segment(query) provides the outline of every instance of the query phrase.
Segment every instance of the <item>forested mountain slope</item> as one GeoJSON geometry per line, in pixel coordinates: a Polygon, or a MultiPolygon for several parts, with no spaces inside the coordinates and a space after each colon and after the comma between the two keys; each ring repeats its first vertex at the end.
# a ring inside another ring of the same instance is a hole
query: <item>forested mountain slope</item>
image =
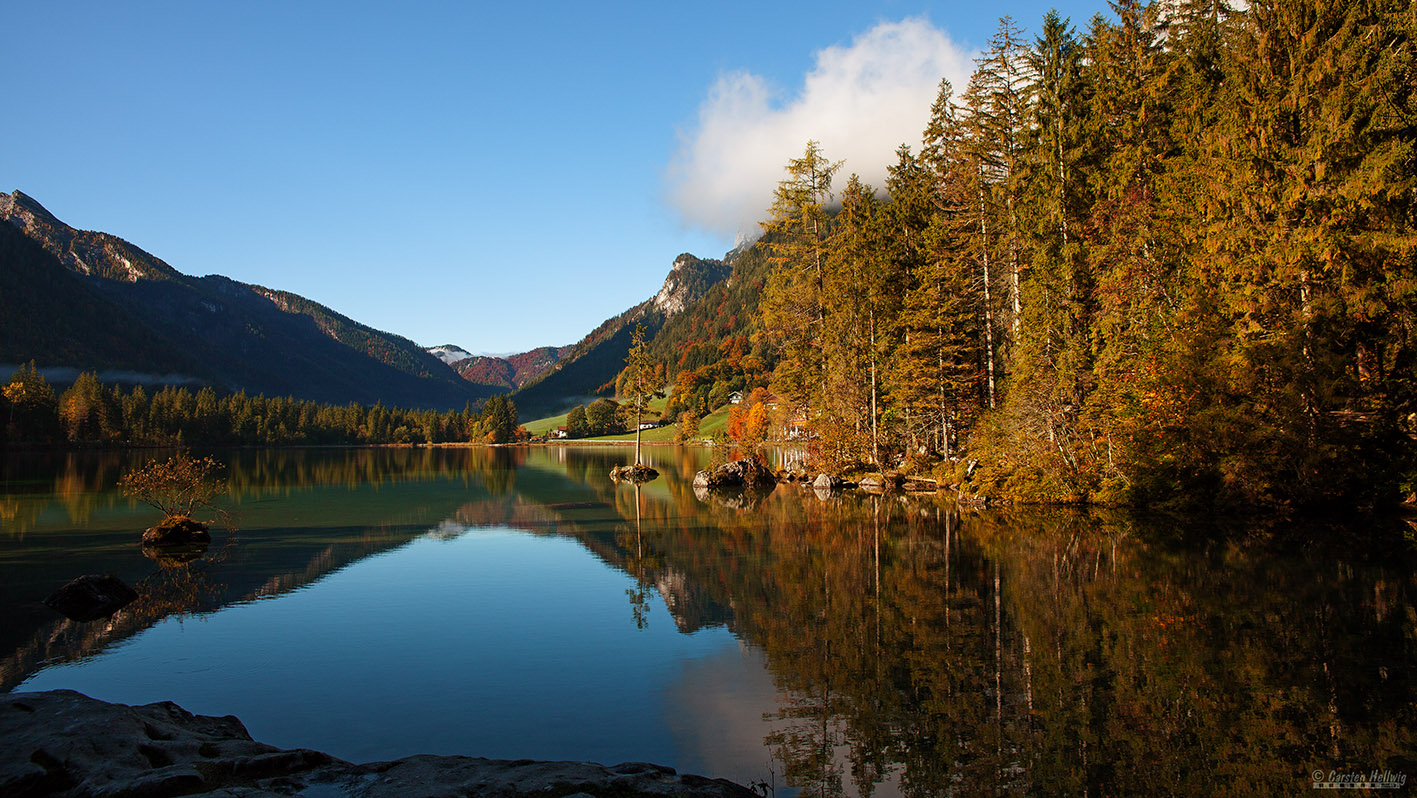
{"type": "Polygon", "coordinates": [[[215,276],[190,278],[136,246],[106,233],[75,230],[57,219],[34,200],[18,191],[0,195],[0,216],[6,223],[5,293],[0,297],[5,329],[17,331],[3,343],[3,361],[35,361],[39,367],[68,367],[84,370],[123,368],[158,375],[179,375],[227,389],[332,402],[386,403],[409,407],[461,408],[492,393],[462,380],[440,360],[404,338],[375,330],[300,296],[215,276]],[[46,258],[12,238],[17,230],[44,248],[46,258]]]}
{"type": "Polygon", "coordinates": [[[635,326],[643,325],[647,338],[656,337],[662,326],[685,315],[698,306],[704,296],[722,286],[731,272],[731,265],[723,261],[702,259],[684,252],[676,258],[660,290],[655,296],[604,322],[562,355],[558,363],[542,377],[523,386],[512,396],[524,418],[533,418],[558,413],[573,405],[586,403],[598,395],[614,394],[616,377],[624,366],[635,326]]]}
{"type": "Polygon", "coordinates": [[[206,375],[205,365],[151,330],[143,321],[90,285],[86,280],[63,267],[51,253],[10,224],[0,224],[0,337],[0,363],[13,364],[43,356],[43,363],[76,364],[99,371],[129,371],[153,374],[174,372],[194,376],[206,375]]]}

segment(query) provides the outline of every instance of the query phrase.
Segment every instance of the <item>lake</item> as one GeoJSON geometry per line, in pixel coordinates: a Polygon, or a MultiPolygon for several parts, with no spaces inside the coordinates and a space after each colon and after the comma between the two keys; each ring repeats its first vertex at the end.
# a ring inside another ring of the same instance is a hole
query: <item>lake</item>
{"type": "Polygon", "coordinates": [[[196,560],[145,557],[137,538],[159,515],[116,494],[116,479],[154,452],[91,452],[9,455],[0,460],[0,686],[9,691],[68,689],[128,705],[171,699],[196,714],[238,715],[256,739],[278,746],[314,748],[357,763],[425,753],[511,758],[660,762],[683,771],[775,786],[775,795],[1108,794],[1269,794],[1309,792],[1312,772],[1417,774],[1417,596],[1411,527],[1403,520],[1315,521],[1184,519],[1092,510],[968,509],[934,496],[825,495],[787,484],[764,496],[695,494],[690,480],[711,458],[706,449],[648,448],[646,459],[663,477],[640,488],[610,482],[608,470],[633,458],[629,447],[259,450],[215,452],[227,465],[233,521],[196,560]],[[39,603],[52,590],[83,573],[114,573],[139,590],[141,599],[104,621],[71,623],[39,603]]]}

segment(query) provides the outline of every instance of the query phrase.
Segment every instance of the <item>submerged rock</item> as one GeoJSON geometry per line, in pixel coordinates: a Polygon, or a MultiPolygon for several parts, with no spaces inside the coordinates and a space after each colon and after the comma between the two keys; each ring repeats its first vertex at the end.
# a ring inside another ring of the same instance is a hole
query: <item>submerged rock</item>
{"type": "Polygon", "coordinates": [[[185,546],[200,543],[209,543],[211,539],[208,526],[184,515],[166,517],[157,525],[146,530],[141,538],[144,546],[185,546]]]}
{"type": "Polygon", "coordinates": [[[75,621],[85,622],[107,617],[138,598],[138,594],[129,586],[114,575],[83,575],[72,580],[43,600],[44,604],[75,621]]]}
{"type": "Polygon", "coordinates": [[[14,693],[0,697],[0,794],[62,796],[119,795],[180,795],[220,791],[233,795],[336,795],[372,798],[414,795],[459,795],[504,796],[546,795],[683,796],[691,798],[747,798],[758,794],[726,780],[677,773],[671,768],[643,763],[626,763],[610,767],[592,763],[489,760],[475,757],[418,755],[392,761],[357,765],[308,749],[283,750],[254,741],[238,718],[193,715],[170,701],[134,707],[103,702],[67,689],[47,692],[14,693]]]}
{"type": "Polygon", "coordinates": [[[651,467],[641,464],[626,466],[615,466],[610,472],[611,479],[617,481],[626,481],[636,483],[642,483],[654,480],[659,477],[659,472],[651,467]]]}

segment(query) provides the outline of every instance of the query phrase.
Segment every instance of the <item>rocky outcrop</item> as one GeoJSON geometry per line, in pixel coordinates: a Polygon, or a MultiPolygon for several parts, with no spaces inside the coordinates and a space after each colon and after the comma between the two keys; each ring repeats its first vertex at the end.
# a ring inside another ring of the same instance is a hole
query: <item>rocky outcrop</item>
{"type": "Polygon", "coordinates": [[[184,515],[165,517],[159,524],[143,532],[142,541],[144,546],[187,546],[210,543],[211,539],[208,526],[184,515]]]}
{"type": "Polygon", "coordinates": [[[72,580],[43,600],[44,604],[74,621],[85,622],[108,617],[138,598],[138,594],[129,586],[115,576],[90,574],[72,580]]]}
{"type": "Polygon", "coordinates": [[[769,489],[776,485],[777,479],[774,473],[756,459],[742,459],[729,462],[712,470],[702,470],[696,473],[692,486],[711,489],[734,488],[769,489]]]}
{"type": "Polygon", "coordinates": [[[371,798],[417,795],[471,795],[505,798],[516,796],[688,796],[692,798],[746,798],[757,794],[729,781],[676,773],[673,769],[646,763],[626,763],[610,767],[592,763],[489,760],[475,757],[419,755],[393,761],[357,765],[308,749],[283,750],[254,741],[238,718],[193,715],[170,701],[135,707],[99,701],[70,690],[5,695],[0,701],[0,796],[159,796],[213,793],[247,796],[332,795],[371,798]]]}
{"type": "Polygon", "coordinates": [[[611,479],[617,481],[625,481],[635,483],[642,483],[654,480],[659,477],[659,472],[651,467],[640,464],[625,466],[615,466],[610,472],[611,479]]]}
{"type": "Polygon", "coordinates": [[[652,301],[652,306],[668,317],[672,317],[701,297],[713,285],[727,278],[731,272],[731,266],[719,260],[701,259],[685,252],[676,258],[663,285],[652,301]]]}

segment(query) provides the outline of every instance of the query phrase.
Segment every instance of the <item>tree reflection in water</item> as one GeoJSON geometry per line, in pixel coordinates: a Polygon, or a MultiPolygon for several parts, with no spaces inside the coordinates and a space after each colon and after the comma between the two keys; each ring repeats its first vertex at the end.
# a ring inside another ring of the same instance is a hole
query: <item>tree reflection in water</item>
{"type": "MultiPolygon", "coordinates": [[[[134,608],[128,632],[39,627],[16,638],[36,641],[1,663],[0,678],[13,685],[43,659],[77,656],[187,607],[283,592],[435,529],[452,536],[480,526],[510,526],[540,535],[568,536],[632,578],[630,622],[645,628],[656,591],[681,632],[721,625],[764,654],[781,702],[760,731],[783,779],[806,795],[1079,794],[1269,794],[1307,790],[1312,770],[1393,771],[1417,777],[1414,686],[1417,634],[1412,553],[1403,533],[1367,522],[1334,529],[1276,522],[1236,530],[1095,511],[963,510],[942,498],[848,493],[820,498],[804,486],[787,486],[751,499],[696,496],[690,481],[708,456],[685,448],[650,449],[645,456],[665,476],[649,486],[614,486],[606,475],[623,450],[567,449],[398,449],[241,453],[227,457],[235,502],[269,507],[309,488],[345,486],[334,505],[314,491],[322,516],[308,527],[256,531],[229,564],[165,567],[146,616],[134,608]],[[327,517],[358,499],[359,521],[327,517]],[[423,483],[441,487],[432,493],[386,489],[423,483]]],[[[0,524],[8,541],[20,541],[53,506],[75,519],[98,518],[123,500],[106,491],[127,464],[126,453],[103,453],[0,468],[0,524]]]]}
{"type": "Polygon", "coordinates": [[[1178,538],[1179,524],[1145,522],[1119,514],[1070,511],[964,511],[935,499],[847,495],[821,502],[801,488],[782,487],[760,505],[740,510],[722,502],[699,505],[715,523],[669,525],[636,564],[655,557],[716,597],[709,603],[732,607],[732,631],[765,651],[782,699],[766,738],[789,783],[809,795],[871,795],[883,784],[906,795],[1005,793],[1271,793],[1304,788],[1312,770],[1346,766],[1417,773],[1412,760],[1414,629],[1410,551],[1391,561],[1346,544],[1293,551],[1271,541],[1294,537],[1296,529],[1250,530],[1235,538],[1220,529],[1178,538]]]}

